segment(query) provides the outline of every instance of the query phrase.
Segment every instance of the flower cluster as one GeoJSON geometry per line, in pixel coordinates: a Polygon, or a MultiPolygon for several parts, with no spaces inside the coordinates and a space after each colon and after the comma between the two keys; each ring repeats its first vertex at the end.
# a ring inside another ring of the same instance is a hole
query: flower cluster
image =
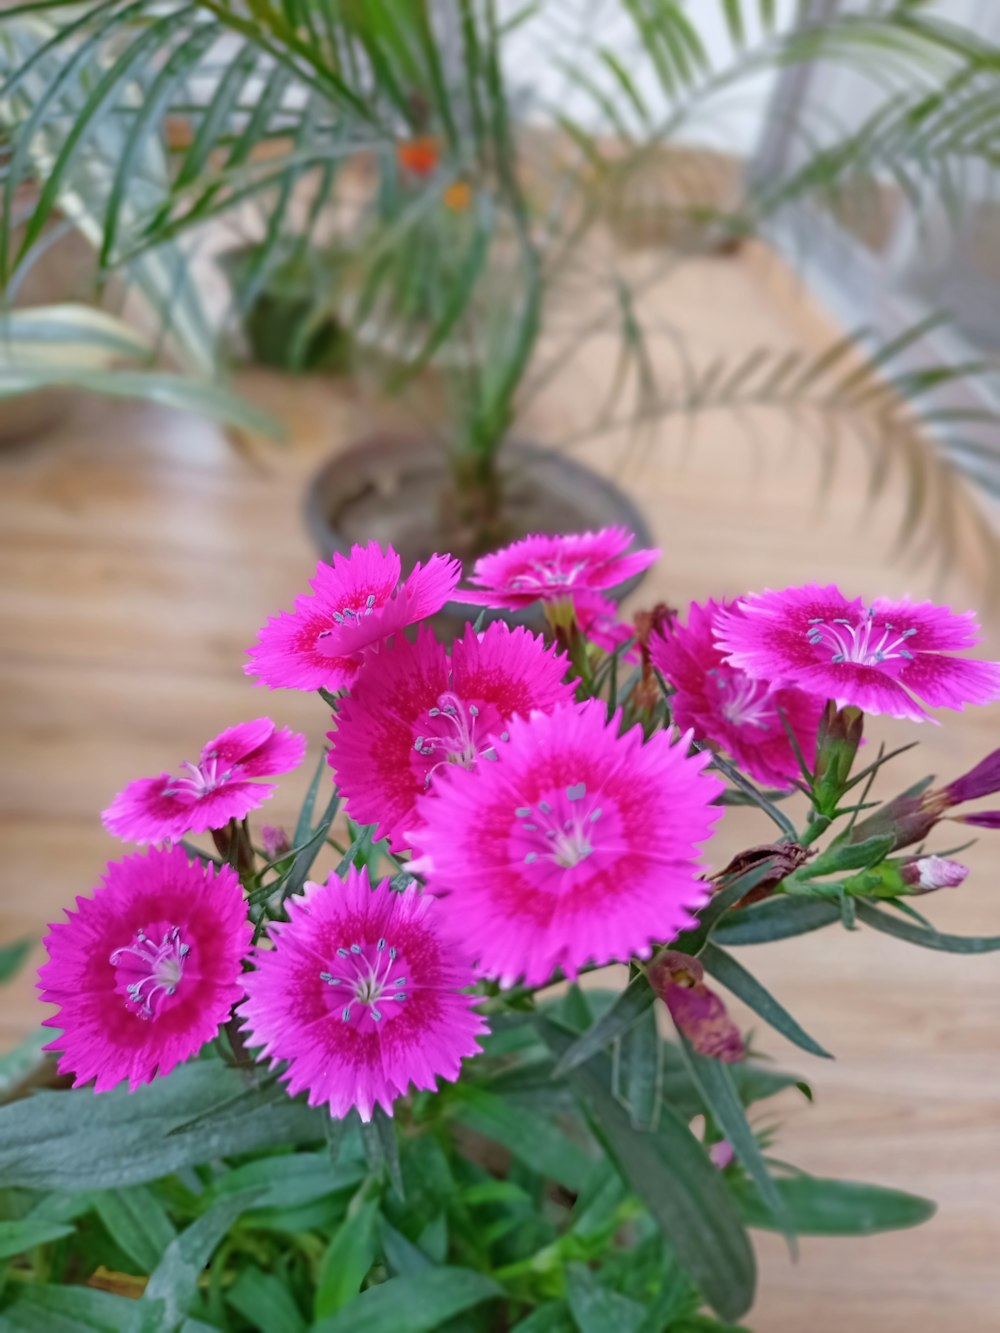
{"type": "MultiPolygon", "coordinates": [[[[759,783],[785,791],[825,781],[824,828],[834,818],[860,736],[860,710],[922,721],[928,705],[959,708],[1000,698],[1000,665],[954,655],[976,642],[973,618],[924,603],[848,600],[836,588],[813,586],[691,606],[683,618],[661,605],[629,626],[618,619],[612,592],[650,566],[658,551],[631,549],[631,533],[611,529],[565,537],[530,537],[476,563],[470,590],[457,591],[458,563],[438,554],[403,578],[399,556],[372,543],[319,565],[310,592],[262,627],[246,670],[270,687],[320,691],[333,715],[326,758],[350,819],[388,846],[397,873],[374,884],[344,856],[345,876],[304,879],[330,828],[300,819],[297,848],[282,828],[261,826],[257,853],[245,818],[275,791],[268,779],[299,766],[306,739],[265,717],[222,731],[182,771],[130,781],[103,813],[109,833],[154,848],[109,865],[103,884],[51,929],[39,984],[44,1000],[55,1005],[61,1070],[102,1091],[125,1079],[133,1089],[195,1053],[222,1030],[276,1068],[289,1087],[340,1118],[353,1107],[366,1119],[407,1093],[455,1078],[487,1029],[479,1006],[491,987],[536,989],[614,961],[641,965],[688,1042],[717,1060],[743,1059],[744,1043],[695,957],[662,947],[694,929],[719,877],[705,874],[700,855],[722,811],[724,754],[759,783]],[[518,611],[540,602],[550,630],[470,625],[448,648],[426,622],[450,599],[518,611]],[[849,736],[849,756],[831,767],[830,740],[849,736]],[[210,832],[221,861],[186,841],[210,832]],[[614,667],[633,666],[635,683],[618,690],[614,667]]],[[[890,851],[921,838],[953,805],[1000,788],[1000,767],[994,756],[946,788],[907,793],[858,825],[852,839],[883,840],[890,851]]],[[[959,885],[965,868],[935,856],[864,866],[837,891],[885,896],[959,885]]],[[[811,876],[807,840],[750,849],[759,863],[741,905],[776,891],[784,878],[811,876]]]]}

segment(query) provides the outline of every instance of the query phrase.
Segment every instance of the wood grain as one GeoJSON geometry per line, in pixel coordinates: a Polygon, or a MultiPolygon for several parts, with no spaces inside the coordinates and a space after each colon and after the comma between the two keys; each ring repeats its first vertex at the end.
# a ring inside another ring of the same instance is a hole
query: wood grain
{"type": "MultiPolygon", "coordinates": [[[[214,730],[260,713],[309,730],[316,751],[327,719],[313,697],[256,690],[240,671],[259,622],[301,591],[315,560],[300,519],[302,485],[321,459],[371,426],[379,407],[327,381],[293,381],[257,372],[245,378],[246,391],[289,421],[288,443],[238,452],[204,422],[148,407],[80,401],[61,429],[0,454],[0,543],[4,572],[0,666],[3,730],[0,939],[40,932],[65,904],[97,881],[105,860],[120,850],[101,829],[96,813],[127,780],[191,756],[214,730]]],[[[757,1044],[813,1080],[815,1106],[789,1095],[762,1114],[783,1119],[779,1154],[816,1173],[875,1180],[932,1195],[941,1205],[935,1220],[920,1230],[861,1241],[806,1241],[794,1266],[780,1243],[761,1239],[762,1291],[752,1326],[761,1333],[942,1333],[996,1333],[1000,1320],[1000,970],[995,956],[967,959],[924,953],[863,929],[850,936],[833,930],[743,955],[837,1061],[814,1062],[763,1031],[757,1044]]],[[[665,554],[635,600],[685,606],[689,599],[813,579],[836,580],[858,593],[944,594],[963,608],[983,601],[982,574],[971,545],[941,587],[928,564],[917,566],[892,554],[903,498],[899,479],[879,503],[864,507],[865,468],[859,448],[844,444],[835,476],[824,481],[806,426],[778,417],[747,422],[716,412],[691,425],[671,420],[640,448],[612,438],[580,446],[576,456],[618,479],[644,505],[665,554]]],[[[653,301],[699,359],[755,345],[818,346],[835,333],[775,261],[751,248],[738,258],[689,263],[653,301]]],[[[887,792],[930,772],[954,776],[1000,742],[1000,709],[949,717],[945,726],[881,725],[873,735],[926,743],[900,760],[887,792]]],[[[613,369],[614,339],[603,336],[534,403],[524,431],[545,440],[588,420],[613,369]]],[[[1000,933],[1000,839],[987,837],[967,854],[975,872],[960,890],[928,900],[928,912],[944,929],[1000,933]]],[[[4,994],[0,1038],[10,1042],[40,1017],[28,973],[4,994]]],[[[770,836],[760,817],[742,810],[729,815],[711,858],[718,866],[742,843],[770,836]]],[[[289,821],[308,778],[303,771],[284,784],[266,819],[289,821]]],[[[985,650],[1000,656],[1000,625],[988,624],[985,650]]]]}

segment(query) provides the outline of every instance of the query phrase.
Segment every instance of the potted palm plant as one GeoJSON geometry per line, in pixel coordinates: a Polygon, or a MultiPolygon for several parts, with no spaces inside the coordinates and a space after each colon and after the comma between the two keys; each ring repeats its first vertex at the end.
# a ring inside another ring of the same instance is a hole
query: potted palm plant
{"type": "MultiPolygon", "coordinates": [[[[680,329],[656,329],[644,319],[642,297],[692,251],[704,253],[755,231],[789,201],[817,193],[828,199],[875,173],[894,175],[914,201],[940,184],[931,164],[987,154],[986,137],[947,121],[948,98],[997,57],[980,38],[906,4],[871,3],[847,13],[804,4],[792,28],[779,25],[772,4],[722,4],[729,44],[721,58],[710,55],[693,6],[644,3],[614,5],[614,23],[569,26],[563,5],[542,3],[508,15],[493,1],[477,8],[456,0],[328,5],[309,0],[255,3],[252,15],[214,0],[188,5],[139,0],[74,8],[44,1],[10,9],[3,23],[32,26],[35,44],[11,64],[0,102],[19,106],[14,121],[21,150],[7,177],[11,189],[32,163],[44,165],[47,183],[13,266],[30,261],[33,241],[87,162],[99,271],[138,273],[179,252],[187,267],[152,291],[169,332],[176,333],[178,274],[197,272],[197,247],[219,224],[258,209],[261,235],[251,265],[235,282],[237,306],[248,310],[268,273],[281,273],[292,236],[310,241],[326,228],[351,261],[311,271],[313,332],[328,318],[390,354],[382,385],[395,387],[432,367],[445,387],[431,437],[438,440],[432,546],[447,543],[466,559],[518,533],[517,461],[510,446],[533,396],[592,339],[616,329],[617,346],[606,405],[573,436],[708,410],[785,407],[822,423],[816,438],[831,439],[842,426],[866,435],[881,478],[887,456],[913,458],[942,484],[918,488],[929,497],[957,490],[937,456],[919,444],[919,411],[931,408],[937,435],[963,431],[965,418],[941,412],[927,391],[968,371],[947,366],[894,371],[906,337],[863,362],[851,338],[812,355],[754,346],[721,363],[692,364],[680,329]],[[891,73],[893,90],[862,127],[779,179],[747,179],[739,191],[686,199],[679,243],[625,267],[608,241],[609,200],[645,197],[678,133],[761,70],[803,66],[828,55],[877,80],[891,73]],[[571,98],[531,92],[530,66],[558,69],[571,98]],[[154,177],[135,168],[167,145],[170,169],[154,177]],[[110,122],[121,135],[112,153],[101,138],[110,122]],[[187,131],[168,142],[167,126],[180,114],[187,131]],[[346,186],[367,180],[359,203],[346,186]]],[[[323,552],[353,525],[343,506],[399,496],[398,528],[412,527],[412,477],[367,447],[340,461],[344,494],[329,497],[323,552]]],[[[553,503],[578,484],[563,476],[543,486],[554,507],[529,519],[534,530],[565,521],[553,503]]],[[[202,360],[219,352],[221,328],[200,336],[202,360]]],[[[320,480],[311,511],[326,503],[326,483],[320,480]]]]}

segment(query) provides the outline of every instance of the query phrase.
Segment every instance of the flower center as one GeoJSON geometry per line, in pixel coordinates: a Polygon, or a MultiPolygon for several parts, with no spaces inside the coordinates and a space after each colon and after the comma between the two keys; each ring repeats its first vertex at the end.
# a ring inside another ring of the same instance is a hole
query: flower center
{"type": "Polygon", "coordinates": [[[575,583],[579,575],[587,566],[587,560],[577,561],[564,568],[559,557],[547,560],[536,560],[511,579],[511,586],[515,589],[535,589],[547,587],[570,587],[575,583]]]}
{"type": "Polygon", "coordinates": [[[769,730],[775,718],[775,710],[767,682],[753,680],[739,670],[723,668],[710,668],[707,673],[714,681],[720,692],[720,710],[724,718],[731,724],[737,727],[751,726],[763,730],[769,730]]]}
{"type": "Polygon", "coordinates": [[[188,775],[173,777],[161,794],[166,797],[182,796],[195,800],[200,799],[223,785],[231,779],[237,766],[222,769],[217,755],[211,752],[196,765],[186,761],[180,766],[188,771],[188,775]]]}
{"type": "Polygon", "coordinates": [[[892,659],[912,660],[913,654],[905,648],[906,641],[917,632],[914,628],[900,629],[888,622],[877,622],[874,609],[869,609],[858,622],[845,618],[834,618],[828,621],[821,617],[810,620],[807,634],[810,644],[829,652],[832,663],[850,663],[873,667],[892,659]]]}
{"type": "Polygon", "coordinates": [[[131,943],[114,950],[108,959],[116,971],[116,990],[125,996],[125,1005],[144,1019],[157,1019],[166,1001],[176,993],[183,979],[186,959],[191,948],[182,940],[179,927],[168,925],[163,928],[160,943],[155,943],[155,936],[161,932],[149,926],[152,936],[143,929],[137,931],[131,943]]]}
{"type": "Polygon", "coordinates": [[[398,1016],[399,1008],[408,998],[406,990],[408,983],[405,964],[385,938],[380,938],[374,945],[353,943],[348,948],[338,947],[329,971],[320,972],[319,977],[328,987],[341,989],[337,1000],[342,1021],[360,1027],[398,1016]]]}
{"type": "MultiPolygon", "coordinates": [[[[447,691],[438,696],[437,706],[429,709],[426,715],[428,724],[424,733],[415,739],[413,750],[423,758],[436,759],[425,776],[424,786],[429,785],[432,773],[443,763],[455,763],[471,769],[478,759],[496,760],[496,752],[493,739],[482,726],[480,706],[473,704],[465,704],[455,692],[447,691]]],[[[504,730],[499,733],[499,740],[508,740],[508,732],[504,730]]]]}
{"type": "Polygon", "coordinates": [[[547,860],[561,869],[572,869],[595,852],[594,827],[601,818],[602,810],[586,801],[586,786],[582,781],[568,786],[551,800],[538,801],[534,806],[523,806],[516,809],[518,842],[526,847],[523,856],[524,863],[530,865],[541,860],[547,860]]]}
{"type": "Polygon", "coordinates": [[[342,626],[355,624],[372,615],[376,609],[377,598],[375,593],[369,593],[363,602],[357,601],[341,605],[339,609],[333,612],[334,625],[320,633],[317,637],[321,639],[326,637],[342,626]]]}

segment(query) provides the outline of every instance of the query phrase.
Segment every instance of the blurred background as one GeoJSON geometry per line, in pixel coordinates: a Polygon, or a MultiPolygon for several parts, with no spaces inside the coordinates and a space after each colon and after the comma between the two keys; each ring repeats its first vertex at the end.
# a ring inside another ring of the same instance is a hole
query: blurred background
{"type": "MultiPolygon", "coordinates": [[[[809,581],[838,581],[850,594],[931,596],[982,612],[986,654],[999,658],[998,567],[1000,272],[1000,6],[993,0],[193,0],[38,1],[0,7],[0,417],[2,780],[0,942],[32,938],[119,853],[97,814],[129,779],[175,766],[223,727],[266,712],[309,733],[315,758],[328,720],[317,699],[255,690],[241,670],[258,625],[302,591],[318,560],[359,540],[391,541],[409,561],[446,549],[466,560],[522,534],[624,523],[665,553],[622,611],[809,581]]],[[[777,1102],[778,1151],[815,1173],[876,1180],[937,1198],[940,1212],[926,1228],[863,1240],[805,1240],[797,1266],[767,1237],[755,1328],[764,1333],[995,1331],[1000,1323],[1000,983],[994,960],[922,953],[862,929],[847,938],[813,935],[760,949],[759,975],[839,1059],[808,1071],[817,1103],[777,1102]]],[[[875,739],[924,742],[885,772],[883,796],[932,772],[947,781],[1000,744],[996,708],[934,726],[888,723],[875,739]]],[[[999,851],[988,835],[966,854],[975,874],[930,912],[942,930],[1000,934],[999,851]]],[[[0,1080],[17,1080],[39,1046],[30,966],[2,991],[0,1080]]],[[[713,859],[769,836],[749,811],[728,812],[713,859]]],[[[275,824],[291,819],[308,779],[292,776],[266,813],[275,824]]],[[[801,1069],[800,1055],[768,1032],[765,1049],[801,1069]]]]}

